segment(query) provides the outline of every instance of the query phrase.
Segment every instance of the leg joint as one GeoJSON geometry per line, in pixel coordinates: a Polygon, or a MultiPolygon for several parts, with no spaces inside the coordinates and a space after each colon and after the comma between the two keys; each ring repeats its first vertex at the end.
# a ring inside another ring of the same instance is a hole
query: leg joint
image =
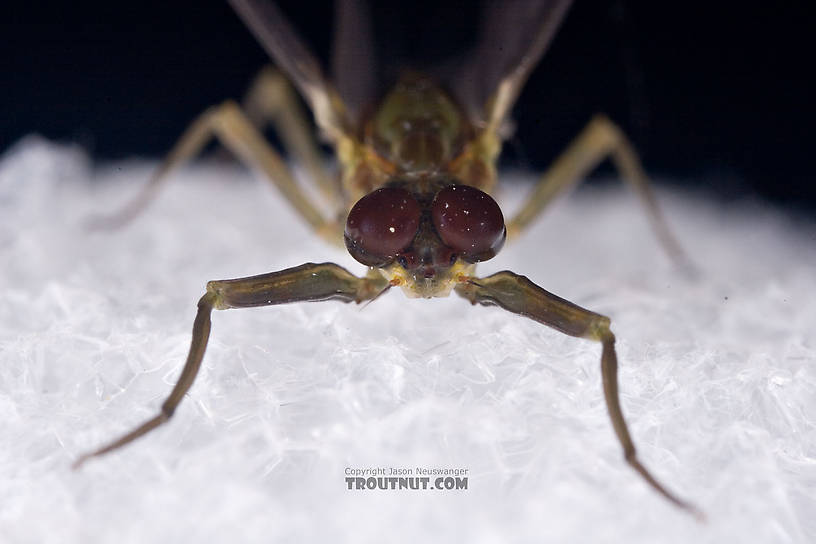
{"type": "Polygon", "coordinates": [[[169,420],[173,415],[177,406],[168,406],[168,402],[166,401],[162,404],[159,416],[160,418],[159,423],[163,423],[169,420]]]}
{"type": "Polygon", "coordinates": [[[614,344],[615,340],[615,337],[610,328],[611,322],[609,318],[605,316],[599,315],[591,322],[585,337],[605,343],[614,344]]]}

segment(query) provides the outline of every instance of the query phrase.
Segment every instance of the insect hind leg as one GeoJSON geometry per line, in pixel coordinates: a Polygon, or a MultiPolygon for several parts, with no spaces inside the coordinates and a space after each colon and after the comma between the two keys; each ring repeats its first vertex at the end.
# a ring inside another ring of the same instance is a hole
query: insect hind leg
{"type": "MultiPolygon", "coordinates": [[[[262,171],[266,179],[276,187],[295,209],[318,234],[336,244],[341,243],[340,229],[335,218],[326,219],[296,181],[285,160],[265,139],[253,122],[239,105],[230,99],[208,109],[192,122],[139,194],[119,211],[109,216],[95,218],[91,223],[91,228],[115,228],[123,226],[140,214],[154,199],[172,171],[195,157],[212,138],[216,138],[243,162],[262,171]]],[[[305,118],[291,110],[276,116],[271,114],[272,104],[278,104],[278,111],[288,110],[296,100],[288,87],[288,82],[277,80],[272,85],[267,74],[262,85],[263,91],[250,91],[250,97],[264,95],[264,106],[260,109],[264,118],[271,116],[272,121],[287,147],[306,165],[312,175],[318,171],[316,147],[311,151],[303,151],[309,147],[305,118]]],[[[340,210],[339,190],[332,194],[332,206],[340,210]]],[[[319,175],[317,183],[322,186],[330,182],[320,180],[328,177],[325,171],[319,175]]]]}
{"type": "Polygon", "coordinates": [[[248,119],[260,130],[272,123],[276,133],[282,138],[285,147],[304,167],[310,180],[314,182],[325,198],[332,203],[342,204],[341,200],[342,196],[338,177],[330,175],[325,166],[325,161],[314,137],[314,132],[292,86],[283,74],[273,66],[267,66],[258,73],[246,94],[243,105],[243,109],[248,119]]]}

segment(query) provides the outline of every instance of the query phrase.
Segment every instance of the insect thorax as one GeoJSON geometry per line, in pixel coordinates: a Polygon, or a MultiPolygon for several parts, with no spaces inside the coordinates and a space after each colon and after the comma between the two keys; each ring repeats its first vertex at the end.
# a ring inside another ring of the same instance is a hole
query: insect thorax
{"type": "Polygon", "coordinates": [[[427,77],[414,73],[406,73],[385,96],[373,113],[364,120],[359,141],[342,143],[337,152],[343,169],[343,182],[352,203],[362,196],[397,176],[406,177],[445,173],[454,177],[460,182],[489,192],[495,181],[495,161],[499,151],[499,141],[495,134],[486,134],[471,123],[461,106],[444,90],[427,77]]]}

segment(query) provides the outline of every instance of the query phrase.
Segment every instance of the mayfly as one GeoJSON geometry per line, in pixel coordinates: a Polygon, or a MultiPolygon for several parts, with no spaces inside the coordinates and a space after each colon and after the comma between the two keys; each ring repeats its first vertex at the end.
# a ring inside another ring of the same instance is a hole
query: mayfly
{"type": "Polygon", "coordinates": [[[178,380],[156,416],[115,441],[80,457],[74,465],[122,447],[168,421],[196,378],[209,339],[212,311],[310,301],[336,300],[359,303],[376,299],[391,288],[400,287],[408,297],[446,297],[453,291],[473,304],[494,305],[536,321],[568,335],[600,342],[603,390],[608,412],[627,463],[654,489],[675,505],[698,515],[698,510],[663,486],[639,460],[619,403],[615,341],[608,318],[580,307],[537,286],[527,278],[506,270],[483,278],[476,275],[476,264],[494,257],[506,241],[517,237],[556,196],[567,190],[604,159],[609,157],[642,200],[661,242],[675,258],[683,255],[666,227],[634,151],[619,129],[604,117],[595,117],[542,177],[523,206],[508,222],[490,194],[497,180],[496,165],[509,112],[568,9],[570,0],[486,2],[481,40],[453,75],[404,71],[385,92],[376,85],[371,46],[372,34],[365,7],[360,0],[338,3],[333,62],[336,78],[328,81],[320,65],[273,3],[260,0],[229,1],[281,70],[291,80],[312,111],[317,126],[333,147],[341,170],[336,182],[325,172],[307,122],[281,73],[264,71],[250,94],[248,113],[231,101],[210,109],[191,125],[142,193],[119,217],[129,217],[145,205],[170,170],[199,152],[213,135],[243,160],[260,169],[319,235],[334,243],[344,242],[352,257],[368,268],[362,278],[333,263],[308,263],[289,269],[245,278],[210,281],[198,304],[189,353],[178,380]],[[324,195],[333,203],[338,214],[326,217],[299,186],[281,155],[263,139],[251,117],[269,118],[291,154],[302,162],[324,195]]]}

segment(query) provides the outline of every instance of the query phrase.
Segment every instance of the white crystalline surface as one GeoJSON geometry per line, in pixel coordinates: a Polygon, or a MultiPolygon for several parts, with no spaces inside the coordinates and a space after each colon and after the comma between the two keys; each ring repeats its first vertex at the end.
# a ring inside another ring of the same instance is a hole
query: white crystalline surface
{"type": "MultiPolygon", "coordinates": [[[[70,471],[75,456],[114,437],[154,414],[177,376],[187,350],[195,304],[207,280],[250,275],[310,262],[333,261],[359,273],[364,269],[341,250],[321,243],[271,188],[239,167],[201,162],[176,173],[155,204],[123,231],[87,232],[82,223],[95,212],[112,210],[134,194],[156,164],[132,162],[96,167],[79,151],[30,138],[4,154],[0,163],[0,542],[421,542],[816,542],[816,226],[753,203],[716,204],[701,197],[658,192],[671,224],[701,270],[699,280],[688,280],[669,262],[655,240],[636,199],[624,189],[584,190],[558,202],[522,239],[479,268],[484,274],[508,268],[579,304],[610,316],[618,339],[622,403],[642,459],[662,481],[707,512],[708,524],[700,524],[659,497],[624,463],[602,400],[598,344],[571,338],[497,308],[471,307],[464,299],[411,300],[395,290],[366,307],[326,302],[214,313],[211,342],[199,378],[170,423],[124,449],[70,471]],[[467,468],[468,490],[347,490],[346,467],[467,468]]],[[[498,194],[509,210],[518,205],[526,186],[498,194]]]]}

